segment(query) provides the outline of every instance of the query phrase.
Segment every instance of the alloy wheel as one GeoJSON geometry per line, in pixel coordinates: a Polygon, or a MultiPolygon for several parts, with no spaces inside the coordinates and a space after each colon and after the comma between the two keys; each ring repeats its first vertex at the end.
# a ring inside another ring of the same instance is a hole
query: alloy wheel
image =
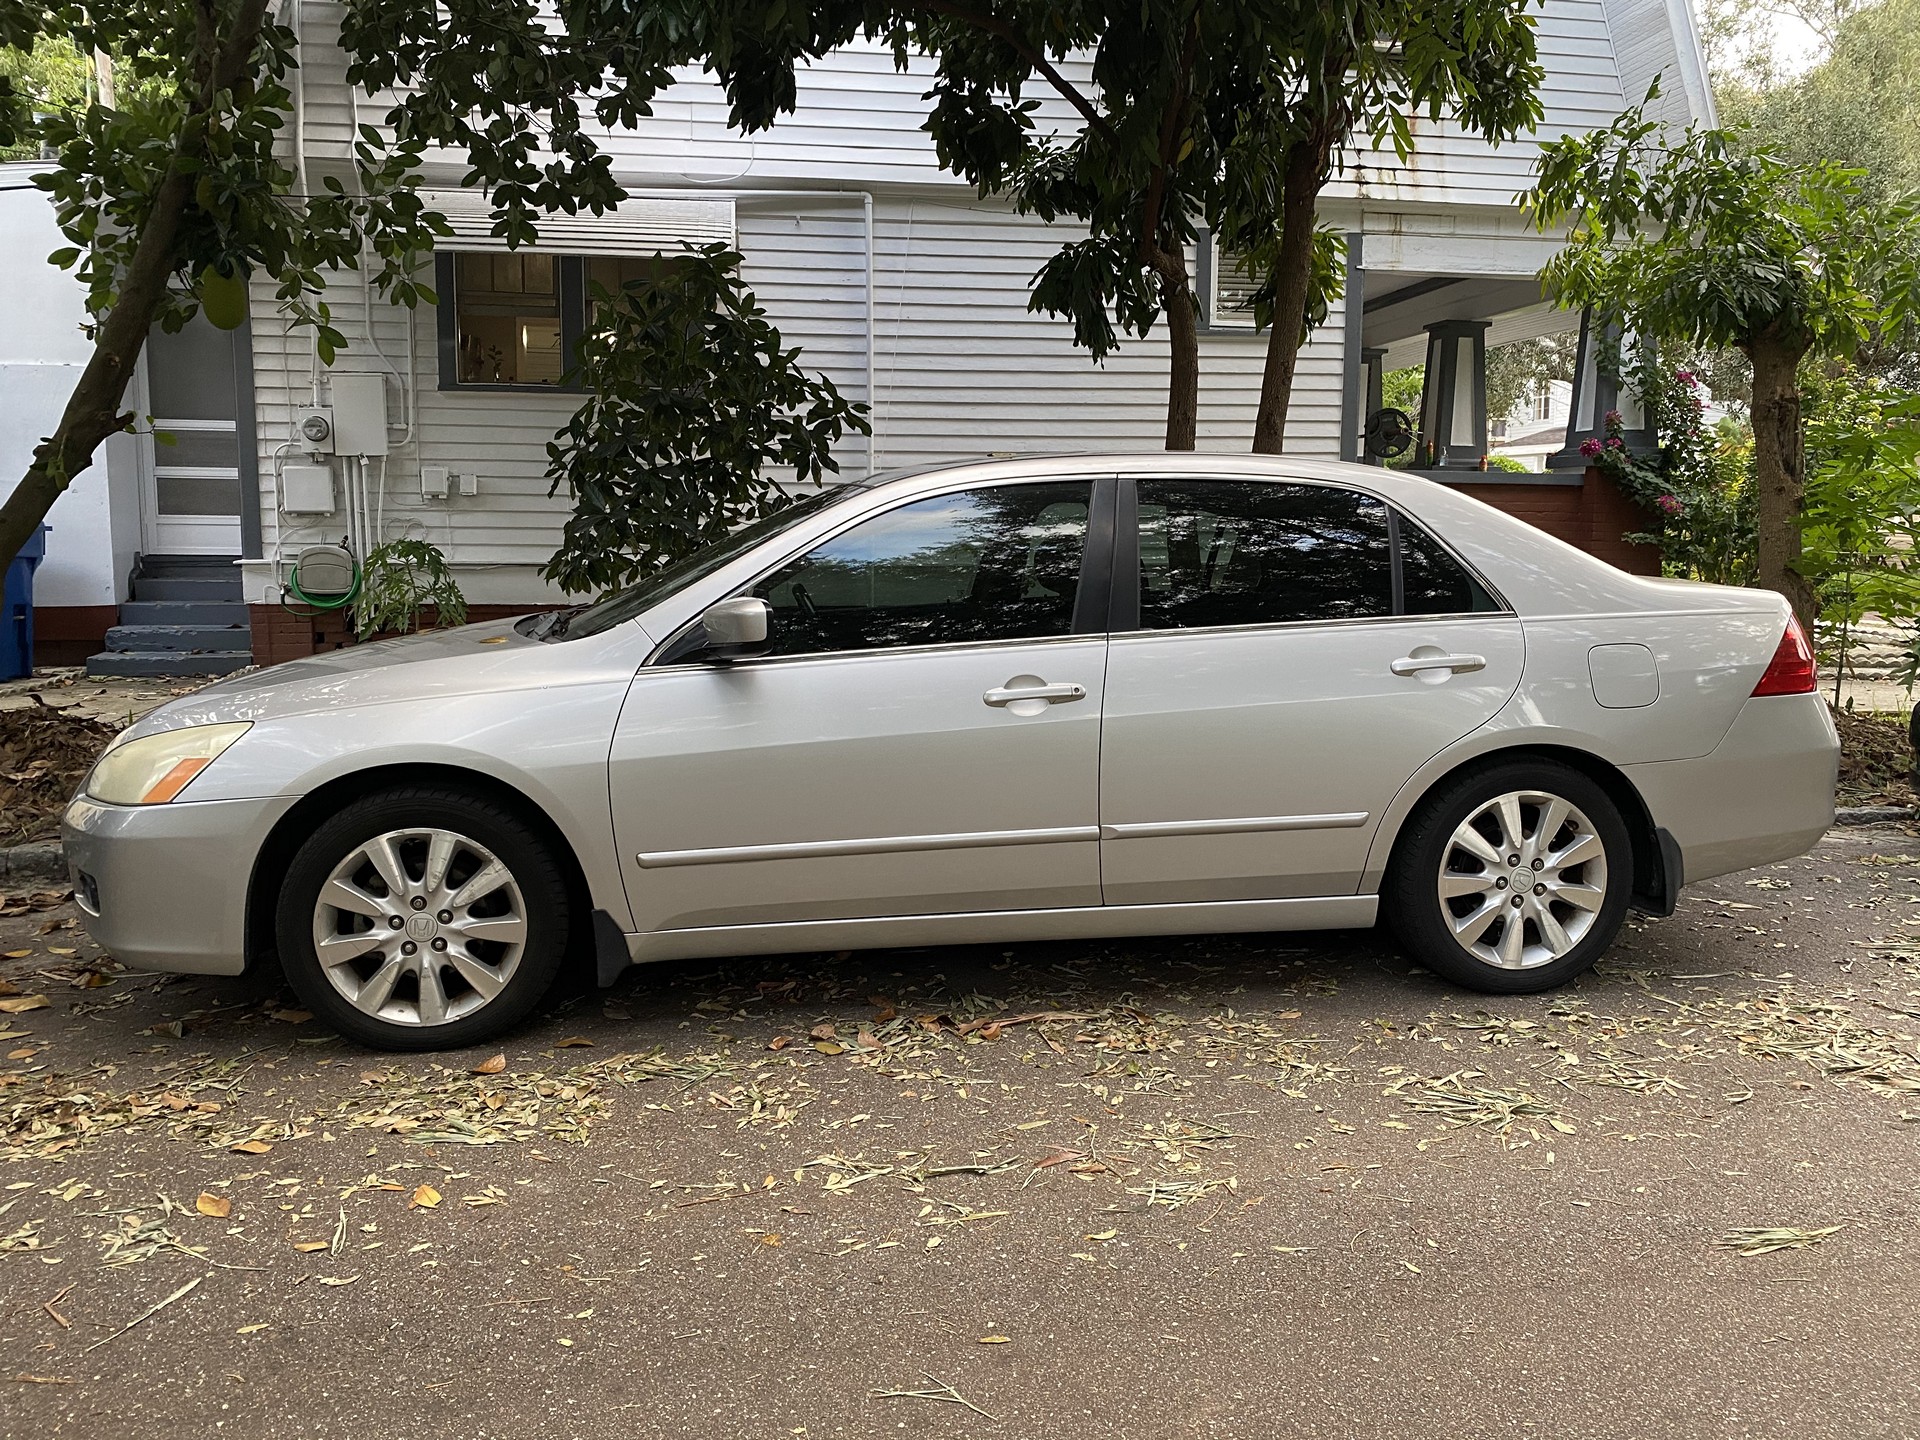
{"type": "Polygon", "coordinates": [[[1587,816],[1565,798],[1540,790],[1516,790],[1488,799],[1458,825],[1444,848],[1436,891],[1449,932],[1462,949],[1483,964],[1506,970],[1532,969],[1554,963],[1576,947],[1592,928],[1608,894],[1608,857],[1604,842],[1587,816]]]}
{"type": "Polygon", "coordinates": [[[487,1005],[507,988],[526,948],[528,928],[526,901],[511,871],[489,850],[463,834],[437,827],[386,831],[356,846],[334,868],[316,897],[312,927],[314,950],[327,981],[359,1012],[392,1024],[434,1027],[462,1019],[487,1005]]]}

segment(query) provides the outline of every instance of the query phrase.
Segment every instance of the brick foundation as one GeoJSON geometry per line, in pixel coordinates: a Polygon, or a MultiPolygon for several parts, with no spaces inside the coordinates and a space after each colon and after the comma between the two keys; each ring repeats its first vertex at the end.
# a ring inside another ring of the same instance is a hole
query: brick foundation
{"type": "MultiPolygon", "coordinates": [[[[277,605],[249,605],[253,657],[256,664],[270,665],[338,649],[356,643],[350,611],[326,612],[316,615],[301,614],[277,605]]],[[[529,604],[479,604],[468,607],[469,623],[516,617],[542,607],[529,604]]]]}
{"type": "Polygon", "coordinates": [[[1527,483],[1516,475],[1512,481],[1448,483],[1454,488],[1561,539],[1621,569],[1635,574],[1659,575],[1661,554],[1655,547],[1629,544],[1621,538],[1625,532],[1652,530],[1655,520],[1597,469],[1589,467],[1579,484],[1527,483]]]}

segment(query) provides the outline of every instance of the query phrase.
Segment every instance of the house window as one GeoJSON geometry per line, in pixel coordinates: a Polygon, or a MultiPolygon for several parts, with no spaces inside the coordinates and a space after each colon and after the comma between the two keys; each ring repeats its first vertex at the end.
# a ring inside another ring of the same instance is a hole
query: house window
{"type": "Polygon", "coordinates": [[[1206,320],[1209,329],[1252,331],[1255,327],[1252,298],[1262,283],[1247,269],[1246,258],[1241,252],[1222,245],[1215,237],[1208,235],[1203,239],[1203,277],[1206,320]]]}
{"type": "Polygon", "coordinates": [[[671,261],[658,256],[559,256],[544,252],[440,252],[436,258],[441,389],[574,389],[567,373],[589,321],[590,296],[595,285],[615,292],[628,283],[656,278],[671,261]]]}

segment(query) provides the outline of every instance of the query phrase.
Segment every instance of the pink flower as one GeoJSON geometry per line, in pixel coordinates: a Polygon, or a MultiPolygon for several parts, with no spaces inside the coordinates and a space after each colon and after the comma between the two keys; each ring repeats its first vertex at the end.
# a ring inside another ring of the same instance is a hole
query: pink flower
{"type": "Polygon", "coordinates": [[[1621,451],[1625,448],[1623,438],[1616,436],[1608,439],[1606,443],[1606,448],[1617,451],[1621,451]]]}
{"type": "Polygon", "coordinates": [[[1698,382],[1694,372],[1687,369],[1678,370],[1676,377],[1681,383],[1690,387],[1696,386],[1698,382]]]}
{"type": "Polygon", "coordinates": [[[1671,494],[1663,494],[1656,499],[1655,504],[1663,513],[1669,516],[1678,516],[1684,509],[1682,502],[1675,496],[1671,494]]]}
{"type": "Polygon", "coordinates": [[[1603,422],[1609,427],[1617,427],[1621,425],[1623,417],[1618,409],[1606,411],[1603,422]]]}
{"type": "Polygon", "coordinates": [[[1602,447],[1601,442],[1596,438],[1589,437],[1580,444],[1580,452],[1583,456],[1590,459],[1595,458],[1601,453],[1602,447]]]}

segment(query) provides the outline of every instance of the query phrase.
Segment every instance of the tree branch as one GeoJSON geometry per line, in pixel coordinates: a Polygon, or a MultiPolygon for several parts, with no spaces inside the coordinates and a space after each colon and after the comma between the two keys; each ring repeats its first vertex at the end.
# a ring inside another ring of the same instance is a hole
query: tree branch
{"type": "Polygon", "coordinates": [[[1048,80],[1056,91],[1078,111],[1089,126],[1114,149],[1119,149],[1118,137],[1094,104],[1065,78],[1040,50],[1034,47],[1008,23],[996,17],[947,0],[929,0],[926,7],[929,11],[963,21],[1003,40],[1025,61],[1048,80]]]}

